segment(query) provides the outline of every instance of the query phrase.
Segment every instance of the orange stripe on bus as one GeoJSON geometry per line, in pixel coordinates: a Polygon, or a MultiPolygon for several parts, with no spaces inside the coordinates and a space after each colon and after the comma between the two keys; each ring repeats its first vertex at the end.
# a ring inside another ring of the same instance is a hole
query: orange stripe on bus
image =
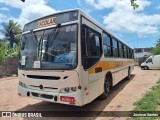
{"type": "Polygon", "coordinates": [[[102,67],[102,71],[110,70],[113,69],[121,67],[126,66],[130,64],[134,64],[134,62],[132,61],[101,61],[99,62],[92,68],[88,71],[88,74],[92,74],[95,73],[95,68],[102,67]]]}

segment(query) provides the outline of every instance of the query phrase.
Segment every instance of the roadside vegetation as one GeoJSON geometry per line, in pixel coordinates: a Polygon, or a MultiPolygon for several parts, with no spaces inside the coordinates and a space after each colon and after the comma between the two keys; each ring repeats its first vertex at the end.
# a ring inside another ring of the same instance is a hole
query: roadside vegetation
{"type": "MultiPolygon", "coordinates": [[[[7,70],[7,73],[8,76],[10,73],[10,71],[9,72],[8,70],[10,70],[10,66],[11,66],[10,61],[11,60],[16,59],[17,61],[16,63],[13,63],[13,65],[18,63],[18,54],[20,37],[21,31],[22,31],[21,28],[20,24],[17,24],[19,23],[12,20],[9,20],[9,21],[5,23],[1,23],[2,29],[0,29],[0,35],[1,33],[4,37],[0,40],[0,77],[1,77],[6,74],[5,73],[6,71],[3,70],[7,70]],[[12,58],[14,59],[11,59],[12,58]]],[[[11,73],[12,74],[13,74],[15,73],[11,73]]],[[[14,65],[13,67],[15,67],[14,65]]],[[[15,69],[17,69],[16,67],[15,69]]]]}
{"type": "MultiPolygon", "coordinates": [[[[142,99],[135,103],[135,105],[136,105],[134,110],[132,111],[138,111],[143,113],[143,111],[160,111],[160,80],[159,80],[156,85],[157,86],[152,87],[151,89],[142,99]]],[[[134,120],[157,120],[160,118],[158,117],[133,117],[134,120]]]]}
{"type": "Polygon", "coordinates": [[[152,53],[155,55],[160,55],[160,39],[158,39],[156,43],[156,44],[155,48],[152,49],[152,53]]]}

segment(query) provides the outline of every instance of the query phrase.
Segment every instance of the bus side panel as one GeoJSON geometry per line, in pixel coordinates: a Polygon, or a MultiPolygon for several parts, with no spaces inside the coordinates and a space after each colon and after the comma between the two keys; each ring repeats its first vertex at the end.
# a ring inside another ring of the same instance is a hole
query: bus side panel
{"type": "Polygon", "coordinates": [[[115,85],[116,84],[122,80],[123,78],[123,70],[122,69],[123,65],[123,61],[119,59],[115,60],[114,63],[115,65],[113,66],[115,66],[113,74],[114,78],[113,76],[114,80],[115,85]]]}
{"type": "Polygon", "coordinates": [[[134,64],[132,64],[133,62],[133,60],[131,60],[125,59],[127,60],[122,59],[124,60],[119,61],[121,60],[116,61],[115,64],[115,68],[113,74],[113,78],[114,82],[113,87],[115,85],[128,76],[128,71],[130,66],[131,73],[132,72],[134,68],[134,64]],[[116,62],[122,62],[122,65],[121,65],[118,63],[116,62]],[[118,64],[119,66],[120,67],[117,66],[118,64]]]}
{"type": "Polygon", "coordinates": [[[82,93],[83,101],[83,105],[87,104],[89,100],[89,90],[88,87],[89,89],[88,76],[88,72],[83,70],[83,67],[81,67],[81,85],[82,93]]]}
{"type": "MultiPolygon", "coordinates": [[[[93,68],[93,71],[91,72],[87,71],[88,73],[88,88],[86,88],[90,90],[88,91],[89,99],[88,103],[92,101],[96,98],[101,94],[100,91],[100,80],[103,80],[104,82],[104,75],[102,71],[98,72],[96,72],[96,68],[97,69],[101,68],[102,70],[102,66],[100,62],[100,60],[97,64],[96,62],[96,65],[93,65],[97,67],[92,67],[91,69],[93,68]]],[[[102,30],[86,19],[87,18],[82,17],[82,24],[84,24],[90,28],[96,31],[101,34],[102,34],[102,30]]]]}

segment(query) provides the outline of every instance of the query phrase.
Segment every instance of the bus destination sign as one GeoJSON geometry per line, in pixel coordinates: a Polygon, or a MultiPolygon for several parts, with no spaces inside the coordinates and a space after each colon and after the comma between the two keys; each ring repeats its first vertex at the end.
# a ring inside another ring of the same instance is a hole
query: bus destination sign
{"type": "Polygon", "coordinates": [[[37,21],[37,23],[36,27],[39,28],[50,26],[54,25],[55,23],[56,25],[56,17],[49,17],[51,18],[47,18],[42,20],[37,21]]]}
{"type": "Polygon", "coordinates": [[[48,26],[51,26],[56,24],[68,22],[78,20],[78,12],[76,9],[75,11],[71,11],[59,13],[55,14],[40,18],[31,22],[26,24],[24,27],[23,32],[33,30],[33,29],[44,28],[48,26]]]}

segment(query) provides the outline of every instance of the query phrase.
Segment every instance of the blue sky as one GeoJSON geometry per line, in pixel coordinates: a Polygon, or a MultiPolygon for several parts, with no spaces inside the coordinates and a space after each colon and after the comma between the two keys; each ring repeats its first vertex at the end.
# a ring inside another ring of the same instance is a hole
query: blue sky
{"type": "MultiPolygon", "coordinates": [[[[106,29],[110,31],[118,37],[123,41],[129,45],[134,48],[140,47],[142,48],[155,46],[156,40],[160,38],[160,1],[158,0],[137,0],[137,4],[139,4],[139,8],[137,10],[133,10],[133,9],[130,5],[130,0],[28,0],[24,3],[19,0],[0,0],[0,23],[2,22],[6,22],[10,19],[14,19],[14,20],[19,22],[22,26],[26,23],[37,18],[50,14],[60,11],[77,8],[81,8],[82,9],[104,26],[106,27],[106,29]]],[[[0,39],[4,36],[0,35],[0,39]]],[[[2,28],[0,25],[0,29],[2,28]]]]}

